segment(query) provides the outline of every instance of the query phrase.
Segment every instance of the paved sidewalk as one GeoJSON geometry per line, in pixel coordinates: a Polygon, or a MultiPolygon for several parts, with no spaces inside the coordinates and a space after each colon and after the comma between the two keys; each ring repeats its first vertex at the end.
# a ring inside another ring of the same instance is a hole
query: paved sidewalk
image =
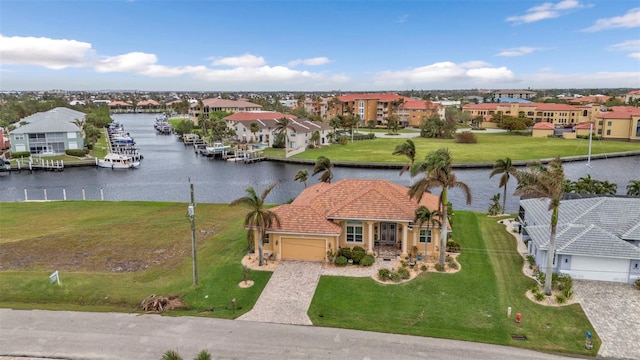
{"type": "Polygon", "coordinates": [[[619,283],[596,281],[574,280],[574,295],[580,303],[584,311],[603,342],[597,354],[601,357],[609,359],[640,359],[640,342],[637,337],[640,332],[640,292],[631,285],[619,283]]]}
{"type": "Polygon", "coordinates": [[[321,262],[290,261],[281,261],[277,267],[252,310],[238,318],[238,320],[272,323],[303,325],[313,325],[307,314],[309,307],[317,286],[323,265],[321,262]]]}

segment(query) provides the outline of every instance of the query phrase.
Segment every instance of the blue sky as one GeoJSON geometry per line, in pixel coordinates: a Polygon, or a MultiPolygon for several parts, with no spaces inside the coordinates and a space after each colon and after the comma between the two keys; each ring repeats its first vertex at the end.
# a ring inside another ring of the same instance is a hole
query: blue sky
{"type": "Polygon", "coordinates": [[[524,0],[374,1],[161,1],[142,0],[122,1],[56,1],[0,0],[0,90],[96,90],[115,89],[138,90],[257,91],[281,90],[302,91],[356,91],[426,89],[570,88],[640,87],[640,2],[636,0],[587,1],[581,0],[528,1],[524,0]]]}

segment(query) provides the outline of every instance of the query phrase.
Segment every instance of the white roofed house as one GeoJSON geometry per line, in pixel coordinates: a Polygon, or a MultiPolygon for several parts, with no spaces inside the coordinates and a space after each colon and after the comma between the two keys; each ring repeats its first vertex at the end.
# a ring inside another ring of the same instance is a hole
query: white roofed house
{"type": "Polygon", "coordinates": [[[84,139],[82,135],[82,129],[74,123],[76,120],[85,121],[85,113],[63,107],[59,107],[48,111],[34,114],[20,120],[20,123],[27,123],[19,127],[9,133],[11,141],[11,152],[29,152],[33,154],[53,155],[64,154],[66,150],[79,149],[84,149],[84,139]]]}
{"type": "MultiPolygon", "coordinates": [[[[559,207],[559,214],[554,261],[554,272],[567,274],[576,279],[632,283],[640,278],[640,198],[608,197],[589,198],[562,200],[559,207]]],[[[529,251],[541,269],[545,266],[549,240],[551,212],[548,208],[549,199],[543,198],[521,200],[519,217],[523,223],[522,240],[527,242],[529,251]]]]}

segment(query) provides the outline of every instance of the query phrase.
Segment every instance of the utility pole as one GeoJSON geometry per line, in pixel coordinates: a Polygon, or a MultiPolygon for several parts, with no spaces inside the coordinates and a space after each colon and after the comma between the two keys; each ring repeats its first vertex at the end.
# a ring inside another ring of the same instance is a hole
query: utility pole
{"type": "Polygon", "coordinates": [[[190,191],[191,201],[188,207],[188,214],[190,219],[191,227],[192,251],[193,273],[193,285],[197,286],[198,282],[197,271],[196,248],[195,225],[195,210],[194,189],[194,185],[190,182],[190,191]]]}

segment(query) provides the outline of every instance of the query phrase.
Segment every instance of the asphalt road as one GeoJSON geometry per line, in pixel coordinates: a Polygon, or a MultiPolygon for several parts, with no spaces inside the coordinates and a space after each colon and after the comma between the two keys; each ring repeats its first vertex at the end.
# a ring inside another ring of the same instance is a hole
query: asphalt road
{"type": "Polygon", "coordinates": [[[482,359],[509,359],[532,360],[564,359],[568,358],[509,347],[449,340],[318,327],[259,323],[205,318],[111,313],[94,313],[34,310],[30,311],[0,309],[0,359],[18,358],[91,359],[114,359],[159,360],[167,350],[177,350],[184,359],[193,359],[200,350],[208,350],[213,359],[331,359],[341,358],[358,359],[482,359]]]}

